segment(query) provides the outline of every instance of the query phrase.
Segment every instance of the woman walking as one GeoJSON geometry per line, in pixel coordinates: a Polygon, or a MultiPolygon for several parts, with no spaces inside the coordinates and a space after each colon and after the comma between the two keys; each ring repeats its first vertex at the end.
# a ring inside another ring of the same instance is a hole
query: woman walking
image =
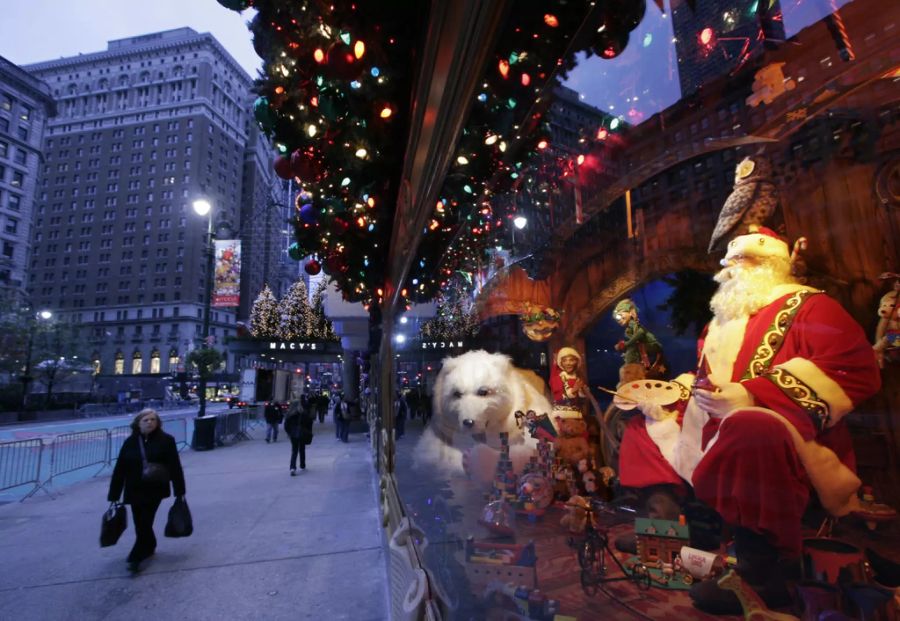
{"type": "Polygon", "coordinates": [[[109,502],[118,502],[124,487],[124,504],[130,504],[136,533],[136,541],[127,558],[129,571],[138,571],[141,562],[154,554],[157,542],[153,529],[154,519],[162,499],[170,496],[172,486],[176,497],[183,497],[186,492],[183,472],[174,438],[162,431],[162,422],[154,409],[143,409],[131,422],[132,434],[123,443],[111,478],[108,496],[109,502]]]}
{"type": "Polygon", "coordinates": [[[297,457],[299,453],[300,459],[300,469],[306,470],[306,460],[305,447],[312,442],[314,416],[309,407],[304,407],[301,401],[293,400],[290,406],[284,424],[285,431],[291,441],[290,475],[296,476],[297,457]]]}

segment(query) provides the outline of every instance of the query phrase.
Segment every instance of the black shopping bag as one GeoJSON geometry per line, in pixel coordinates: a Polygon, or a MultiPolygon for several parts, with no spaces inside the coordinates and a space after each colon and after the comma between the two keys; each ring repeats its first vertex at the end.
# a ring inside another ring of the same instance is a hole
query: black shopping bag
{"type": "Polygon", "coordinates": [[[182,497],[177,497],[169,511],[164,533],[166,537],[177,538],[191,536],[193,529],[192,518],[186,500],[182,497]]]}
{"type": "Polygon", "coordinates": [[[115,545],[126,528],[127,524],[127,518],[125,505],[117,503],[111,503],[107,511],[104,512],[101,525],[100,546],[107,547],[115,545]]]}

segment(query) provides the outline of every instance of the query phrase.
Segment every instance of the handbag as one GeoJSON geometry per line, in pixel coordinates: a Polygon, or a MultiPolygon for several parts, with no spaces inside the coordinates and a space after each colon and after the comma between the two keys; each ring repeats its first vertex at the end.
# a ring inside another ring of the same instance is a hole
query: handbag
{"type": "Polygon", "coordinates": [[[313,436],[313,432],[307,429],[301,428],[299,438],[301,442],[305,445],[310,445],[312,442],[313,436]]]}
{"type": "Polygon", "coordinates": [[[143,439],[138,436],[137,440],[140,448],[143,466],[142,471],[142,480],[151,483],[168,483],[170,479],[168,471],[164,465],[147,461],[143,439]]]}
{"type": "Polygon", "coordinates": [[[102,516],[100,542],[100,547],[107,547],[115,545],[126,528],[127,524],[127,518],[125,506],[123,504],[112,502],[109,507],[102,516]]]}
{"type": "Polygon", "coordinates": [[[193,531],[192,517],[186,501],[183,496],[178,496],[169,511],[164,533],[166,537],[176,538],[190,536],[193,531]]]}

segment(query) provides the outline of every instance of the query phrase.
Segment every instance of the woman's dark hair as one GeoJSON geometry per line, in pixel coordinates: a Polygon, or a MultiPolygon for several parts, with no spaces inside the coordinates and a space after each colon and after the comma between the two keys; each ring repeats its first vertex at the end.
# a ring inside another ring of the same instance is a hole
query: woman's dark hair
{"type": "Polygon", "coordinates": [[[136,434],[140,432],[139,422],[145,415],[152,414],[157,418],[157,430],[161,430],[163,426],[162,420],[156,410],[149,408],[145,408],[137,414],[130,424],[131,431],[136,434]]]}

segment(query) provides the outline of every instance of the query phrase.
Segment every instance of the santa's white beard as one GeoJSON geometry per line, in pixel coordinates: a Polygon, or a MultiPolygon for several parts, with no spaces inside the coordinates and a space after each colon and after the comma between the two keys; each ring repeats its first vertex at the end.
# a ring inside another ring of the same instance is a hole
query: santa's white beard
{"type": "Polygon", "coordinates": [[[778,259],[772,259],[754,264],[743,264],[728,266],[719,271],[714,278],[721,285],[712,298],[710,306],[716,318],[721,321],[727,321],[751,315],[772,301],[771,292],[775,286],[794,283],[795,279],[790,274],[790,262],[778,259]]]}

